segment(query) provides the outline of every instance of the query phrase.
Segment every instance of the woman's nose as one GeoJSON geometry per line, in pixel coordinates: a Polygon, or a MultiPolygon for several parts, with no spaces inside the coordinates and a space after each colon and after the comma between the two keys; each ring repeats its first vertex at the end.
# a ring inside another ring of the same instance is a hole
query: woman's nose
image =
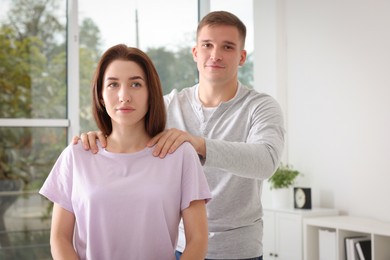
{"type": "Polygon", "coordinates": [[[119,98],[120,102],[129,102],[131,101],[131,97],[130,93],[127,89],[127,85],[123,86],[122,86],[120,91],[119,92],[119,98]]]}

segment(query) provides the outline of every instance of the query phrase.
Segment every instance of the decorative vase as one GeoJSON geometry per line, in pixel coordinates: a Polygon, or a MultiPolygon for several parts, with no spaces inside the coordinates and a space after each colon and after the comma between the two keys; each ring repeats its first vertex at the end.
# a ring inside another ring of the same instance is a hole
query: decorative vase
{"type": "Polygon", "coordinates": [[[291,207],[290,198],[290,189],[286,188],[281,188],[279,189],[272,189],[272,204],[274,208],[287,208],[291,207]]]}

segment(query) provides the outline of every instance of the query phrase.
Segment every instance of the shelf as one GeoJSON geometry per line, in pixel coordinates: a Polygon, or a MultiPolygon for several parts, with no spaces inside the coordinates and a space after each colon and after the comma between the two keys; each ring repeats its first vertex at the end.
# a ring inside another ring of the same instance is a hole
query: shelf
{"type": "Polygon", "coordinates": [[[263,218],[264,228],[263,244],[264,248],[263,254],[264,260],[303,260],[303,220],[307,218],[329,216],[334,215],[338,215],[338,211],[334,209],[319,208],[307,209],[279,208],[264,208],[264,214],[263,218]]]}
{"type": "Polygon", "coordinates": [[[345,247],[344,245],[346,237],[359,236],[370,236],[372,241],[372,260],[386,260],[390,259],[390,223],[372,219],[349,216],[334,216],[330,217],[308,218],[304,220],[304,260],[312,260],[319,259],[319,230],[326,230],[336,232],[336,249],[338,253],[338,260],[345,260],[345,247]]]}
{"type": "Polygon", "coordinates": [[[285,208],[278,208],[266,207],[265,206],[264,211],[271,211],[276,212],[293,214],[300,215],[304,217],[309,216],[321,216],[338,215],[338,210],[330,208],[319,208],[305,209],[285,208]]]}

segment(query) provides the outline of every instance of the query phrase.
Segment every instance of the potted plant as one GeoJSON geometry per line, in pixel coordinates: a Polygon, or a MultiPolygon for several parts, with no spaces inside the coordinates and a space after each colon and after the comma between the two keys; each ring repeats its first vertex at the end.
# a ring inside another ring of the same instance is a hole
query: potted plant
{"type": "Polygon", "coordinates": [[[268,181],[270,182],[270,188],[273,189],[289,188],[294,182],[296,177],[300,174],[299,171],[293,169],[292,166],[281,164],[276,171],[268,181]]]}
{"type": "Polygon", "coordinates": [[[278,208],[282,208],[289,207],[290,204],[292,205],[292,199],[290,203],[290,193],[291,193],[289,188],[293,185],[296,178],[300,173],[299,171],[293,169],[291,165],[285,164],[281,164],[276,171],[268,180],[270,184],[270,188],[272,191],[272,198],[273,206],[278,208]]]}

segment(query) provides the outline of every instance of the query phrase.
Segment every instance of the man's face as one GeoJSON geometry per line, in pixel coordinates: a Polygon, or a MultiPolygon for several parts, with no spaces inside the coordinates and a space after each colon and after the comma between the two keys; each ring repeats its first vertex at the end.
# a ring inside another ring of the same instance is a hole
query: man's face
{"type": "Polygon", "coordinates": [[[246,57],[246,52],[243,48],[243,41],[240,39],[238,29],[233,26],[218,25],[216,26],[206,26],[202,28],[198,34],[197,41],[197,45],[192,49],[194,61],[197,62],[197,66],[200,74],[200,80],[210,81],[208,83],[226,83],[237,80],[238,67],[244,64],[246,57]]]}

